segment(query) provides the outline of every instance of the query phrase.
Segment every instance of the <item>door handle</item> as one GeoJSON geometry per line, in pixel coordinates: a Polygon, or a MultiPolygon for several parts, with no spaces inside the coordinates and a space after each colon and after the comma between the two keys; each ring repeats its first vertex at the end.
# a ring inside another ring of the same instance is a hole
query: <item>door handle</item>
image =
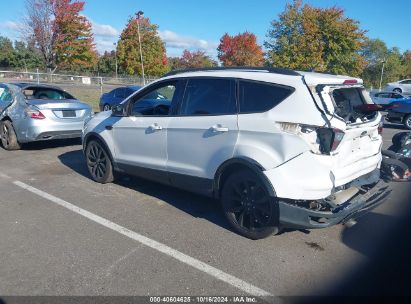
{"type": "Polygon", "coordinates": [[[155,123],[151,125],[150,124],[149,128],[154,131],[158,131],[162,130],[162,126],[161,126],[156,123],[155,123]]]}
{"type": "Polygon", "coordinates": [[[229,130],[229,128],[227,127],[222,126],[221,124],[216,124],[218,125],[215,125],[211,128],[213,132],[228,132],[229,130]]]}

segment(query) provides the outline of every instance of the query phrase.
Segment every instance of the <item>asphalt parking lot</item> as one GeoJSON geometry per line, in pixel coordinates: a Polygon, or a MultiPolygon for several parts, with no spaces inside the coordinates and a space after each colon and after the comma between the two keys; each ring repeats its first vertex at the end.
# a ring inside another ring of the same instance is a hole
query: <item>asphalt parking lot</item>
{"type": "MultiPolygon", "coordinates": [[[[78,140],[30,144],[20,151],[10,152],[0,150],[0,295],[192,295],[321,295],[342,282],[359,268],[370,263],[377,252],[384,250],[383,241],[403,215],[409,201],[409,183],[392,183],[393,193],[387,202],[360,219],[357,225],[349,228],[340,225],[321,230],[305,231],[285,231],[279,235],[257,241],[246,239],[231,231],[221,214],[217,203],[206,198],[135,178],[124,177],[114,184],[101,185],[90,180],[78,140]]],[[[392,135],[401,130],[391,127],[384,130],[384,145],[389,145],[392,135]]]]}

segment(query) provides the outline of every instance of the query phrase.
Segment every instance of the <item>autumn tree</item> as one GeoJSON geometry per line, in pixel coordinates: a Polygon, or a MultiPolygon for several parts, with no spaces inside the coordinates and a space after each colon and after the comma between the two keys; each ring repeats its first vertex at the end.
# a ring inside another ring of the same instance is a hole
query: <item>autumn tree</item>
{"type": "Polygon", "coordinates": [[[22,35],[26,41],[35,45],[39,50],[43,58],[46,67],[52,68],[55,67],[55,59],[54,48],[56,37],[56,29],[53,23],[54,16],[53,15],[53,6],[51,0],[26,0],[26,16],[23,20],[23,25],[20,29],[22,35]]]}
{"type": "Polygon", "coordinates": [[[404,78],[408,78],[407,79],[411,78],[411,51],[407,50],[404,54],[403,58],[404,72],[404,78]]]}
{"type": "Polygon", "coordinates": [[[146,75],[157,76],[163,75],[169,68],[167,63],[167,59],[165,45],[158,33],[158,25],[152,24],[148,18],[138,18],[136,13],[136,15],[130,18],[126,26],[122,32],[117,47],[117,52],[119,63],[123,70],[130,75],[142,75],[141,59],[140,52],[140,47],[138,35],[138,25],[140,28],[140,32],[141,46],[145,73],[146,75]]]}
{"type": "Polygon", "coordinates": [[[90,68],[96,62],[97,56],[95,49],[94,41],[91,30],[91,25],[87,18],[80,15],[84,8],[85,1],[75,0],[26,0],[26,6],[27,16],[21,31],[28,42],[33,43],[40,51],[48,68],[56,69],[57,67],[68,70],[78,70],[90,68]]]}
{"type": "Polygon", "coordinates": [[[53,21],[53,25],[56,33],[54,48],[56,59],[56,63],[60,68],[72,71],[91,68],[97,62],[97,54],[95,47],[91,24],[86,17],[80,15],[84,8],[85,1],[59,0],[50,0],[53,5],[53,10],[55,18],[53,21]]]}
{"type": "Polygon", "coordinates": [[[185,69],[196,68],[201,68],[212,67],[217,66],[217,62],[208,56],[205,52],[200,50],[194,51],[184,50],[181,57],[169,58],[169,65],[171,70],[185,69]]]}
{"type": "Polygon", "coordinates": [[[305,70],[324,71],[336,74],[360,75],[366,63],[363,57],[359,54],[365,39],[365,31],[361,30],[358,22],[345,16],[343,10],[337,7],[325,8],[316,8],[307,4],[303,5],[301,0],[295,0],[292,4],[288,4],[284,12],[280,14],[279,18],[272,21],[265,43],[267,51],[267,60],[270,65],[280,67],[305,70]]]}
{"type": "Polygon", "coordinates": [[[257,44],[257,40],[256,36],[252,33],[248,32],[244,32],[244,33],[233,36],[228,35],[227,33],[222,36],[218,48],[218,59],[222,62],[224,66],[262,66],[264,63],[264,55],[261,46],[257,44]]]}
{"type": "Polygon", "coordinates": [[[389,49],[383,41],[379,39],[367,39],[360,54],[366,59],[367,64],[361,76],[364,80],[366,86],[375,88],[379,88],[379,84],[381,75],[383,62],[385,67],[382,82],[383,87],[388,82],[396,81],[404,77],[406,73],[406,69],[404,60],[405,54],[403,56],[397,47],[389,49]]]}

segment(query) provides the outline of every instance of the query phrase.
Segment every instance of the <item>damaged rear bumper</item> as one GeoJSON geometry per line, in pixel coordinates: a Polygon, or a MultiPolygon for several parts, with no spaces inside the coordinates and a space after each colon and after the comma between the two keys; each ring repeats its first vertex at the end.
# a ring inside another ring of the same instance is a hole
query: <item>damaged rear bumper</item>
{"type": "Polygon", "coordinates": [[[282,227],[300,229],[309,228],[307,229],[319,228],[323,228],[338,224],[345,224],[349,219],[354,219],[382,204],[391,192],[392,191],[389,186],[388,183],[381,179],[379,179],[377,183],[366,192],[362,191],[355,195],[347,201],[327,211],[319,211],[299,206],[295,204],[282,200],[279,201],[279,205],[280,223],[282,227]]]}

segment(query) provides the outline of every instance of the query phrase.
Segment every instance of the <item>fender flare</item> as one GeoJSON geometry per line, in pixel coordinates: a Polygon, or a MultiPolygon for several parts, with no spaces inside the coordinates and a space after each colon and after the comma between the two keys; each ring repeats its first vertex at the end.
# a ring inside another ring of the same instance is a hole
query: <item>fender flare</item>
{"type": "Polygon", "coordinates": [[[238,165],[248,168],[258,176],[264,184],[270,196],[275,197],[276,195],[275,191],[273,186],[267,177],[263,174],[264,168],[262,165],[253,159],[246,157],[236,157],[225,161],[225,162],[220,165],[215,174],[213,184],[213,190],[215,198],[219,198],[220,194],[221,182],[221,178],[226,170],[231,167],[238,165]]]}

